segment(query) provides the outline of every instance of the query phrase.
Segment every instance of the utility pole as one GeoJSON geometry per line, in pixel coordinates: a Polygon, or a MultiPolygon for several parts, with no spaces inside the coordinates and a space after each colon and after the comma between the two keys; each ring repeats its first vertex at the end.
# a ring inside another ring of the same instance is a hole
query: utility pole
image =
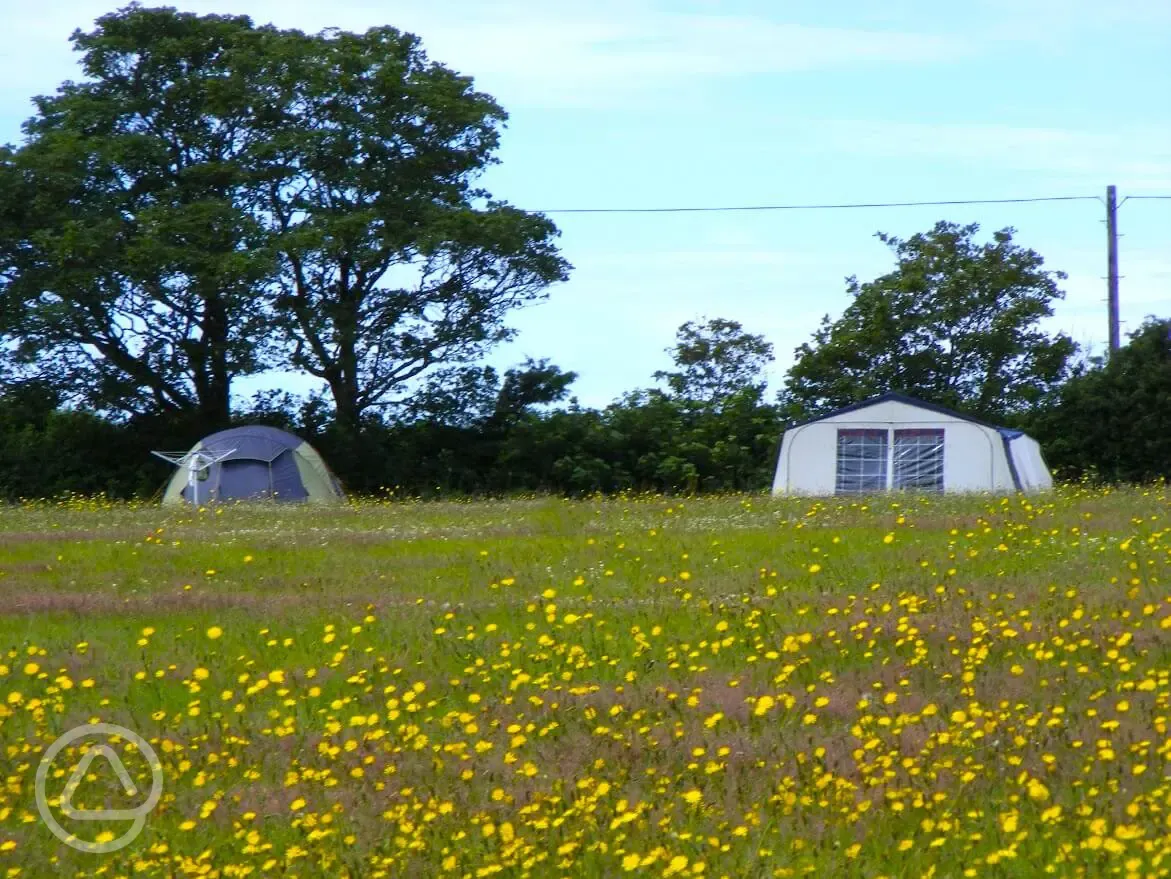
{"type": "Polygon", "coordinates": [[[1108,309],[1109,331],[1109,352],[1112,354],[1119,349],[1120,343],[1118,248],[1117,211],[1117,194],[1115,185],[1108,185],[1107,191],[1106,207],[1107,211],[1108,259],[1108,309]]]}

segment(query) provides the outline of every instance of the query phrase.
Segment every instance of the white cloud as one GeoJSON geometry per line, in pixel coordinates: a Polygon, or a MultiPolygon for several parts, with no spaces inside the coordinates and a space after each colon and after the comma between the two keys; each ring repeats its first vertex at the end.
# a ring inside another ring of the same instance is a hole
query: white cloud
{"type": "MultiPolygon", "coordinates": [[[[314,31],[331,25],[355,31],[386,23],[418,34],[432,57],[469,74],[509,106],[610,106],[649,92],[683,88],[704,78],[792,72],[857,64],[902,63],[920,64],[952,60],[969,50],[959,37],[892,31],[807,26],[749,15],[673,13],[644,2],[539,2],[532,0],[443,3],[412,0],[383,4],[344,0],[324,4],[303,0],[175,0],[179,8],[198,12],[248,14],[257,22],[314,31]]],[[[75,27],[89,29],[94,18],[111,10],[108,0],[74,0],[42,8],[0,0],[5,23],[6,51],[0,67],[11,89],[46,91],[66,76],[75,76],[66,38],[75,27]]]]}
{"type": "Polygon", "coordinates": [[[1087,35],[1102,37],[1118,28],[1124,28],[1128,41],[1158,36],[1159,32],[1171,26],[1171,4],[1149,0],[1111,0],[1105,3],[1098,0],[979,0],[971,10],[985,22],[990,36],[1009,41],[1029,41],[1057,47],[1072,36],[1087,35]]]}
{"type": "Polygon", "coordinates": [[[471,22],[419,18],[419,29],[438,57],[474,73],[492,91],[511,103],[557,106],[625,103],[627,99],[667,89],[684,89],[703,79],[794,72],[858,64],[897,63],[922,64],[950,60],[967,53],[967,46],[957,38],[913,33],[810,27],[751,16],[668,13],[633,4],[616,8],[603,3],[583,11],[562,5],[525,6],[504,7],[496,18],[471,22]]]}
{"type": "Polygon", "coordinates": [[[1124,131],[1096,132],[999,124],[940,124],[921,122],[865,121],[830,121],[808,123],[804,128],[811,147],[874,157],[945,161],[953,167],[970,166],[1043,173],[1048,183],[1058,179],[1092,184],[1096,191],[1104,180],[1132,190],[1171,190],[1171,128],[1166,125],[1133,126],[1124,131]]]}

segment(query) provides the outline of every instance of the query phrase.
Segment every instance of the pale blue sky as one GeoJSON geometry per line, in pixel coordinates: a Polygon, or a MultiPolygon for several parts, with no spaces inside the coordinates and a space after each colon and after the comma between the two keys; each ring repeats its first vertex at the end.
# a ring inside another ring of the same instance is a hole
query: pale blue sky
{"type": "MultiPolygon", "coordinates": [[[[419,34],[432,57],[476,78],[511,114],[498,165],[484,179],[494,194],[529,209],[861,202],[1100,195],[1114,182],[1122,195],[1171,194],[1171,4],[1160,0],[973,0],[963,5],[909,0],[822,2],[595,2],[440,0],[188,0],[172,4],[190,11],[246,13],[259,22],[311,30],[332,26],[356,30],[386,23],[419,34]]],[[[649,385],[680,322],[705,315],[733,318],[776,344],[775,385],[824,312],[836,316],[845,305],[844,276],[872,277],[889,269],[888,251],[872,237],[878,229],[906,236],[944,219],[1018,228],[1019,240],[1071,275],[1053,324],[1100,351],[1106,337],[1104,207],[1091,202],[800,212],[556,215],[565,255],[576,267],[570,282],[552,289],[549,301],[515,316],[521,337],[492,359],[504,366],[531,354],[582,374],[574,390],[584,404],[602,405],[627,389],[649,385]]],[[[0,141],[16,141],[31,97],[78,75],[67,37],[119,3],[71,0],[40,4],[0,0],[0,141]]],[[[1171,201],[1132,201],[1120,210],[1123,331],[1171,305],[1171,201]]]]}

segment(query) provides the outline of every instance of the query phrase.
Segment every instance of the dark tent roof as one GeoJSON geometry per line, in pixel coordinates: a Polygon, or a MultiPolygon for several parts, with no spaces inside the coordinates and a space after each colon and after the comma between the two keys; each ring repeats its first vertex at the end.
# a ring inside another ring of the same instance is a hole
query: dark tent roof
{"type": "MultiPolygon", "coordinates": [[[[193,481],[187,468],[182,466],[174,473],[164,493],[163,503],[179,503],[183,501],[269,498],[282,501],[334,502],[345,498],[341,486],[319,454],[306,442],[291,433],[265,425],[246,425],[217,432],[200,441],[191,451],[200,450],[214,458],[193,481]]],[[[174,463],[187,459],[187,455],[163,455],[174,463]]]]}
{"type": "Polygon", "coordinates": [[[964,413],[936,404],[914,398],[898,392],[888,392],[791,425],[790,429],[802,426],[881,403],[890,401],[897,402],[957,418],[999,431],[1010,438],[1021,435],[1020,431],[994,425],[964,413]]]}
{"type": "Polygon", "coordinates": [[[294,450],[303,445],[304,441],[294,435],[273,427],[256,425],[226,429],[211,435],[200,441],[200,447],[209,451],[235,450],[223,460],[253,460],[271,462],[286,450],[294,450]]]}

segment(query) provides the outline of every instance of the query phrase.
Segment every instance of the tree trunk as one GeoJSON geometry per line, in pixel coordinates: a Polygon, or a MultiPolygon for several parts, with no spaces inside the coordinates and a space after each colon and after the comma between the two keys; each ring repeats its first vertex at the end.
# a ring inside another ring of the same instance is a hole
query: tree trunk
{"type": "Polygon", "coordinates": [[[217,291],[203,296],[203,313],[200,328],[202,337],[191,345],[189,353],[196,395],[196,411],[209,432],[227,427],[230,423],[231,411],[230,387],[231,377],[228,362],[229,327],[226,306],[217,291]]]}
{"type": "Polygon", "coordinates": [[[331,378],[328,382],[334,402],[335,414],[335,424],[341,431],[352,436],[357,434],[359,430],[362,411],[357,400],[357,387],[344,376],[338,374],[335,378],[331,378]]]}

